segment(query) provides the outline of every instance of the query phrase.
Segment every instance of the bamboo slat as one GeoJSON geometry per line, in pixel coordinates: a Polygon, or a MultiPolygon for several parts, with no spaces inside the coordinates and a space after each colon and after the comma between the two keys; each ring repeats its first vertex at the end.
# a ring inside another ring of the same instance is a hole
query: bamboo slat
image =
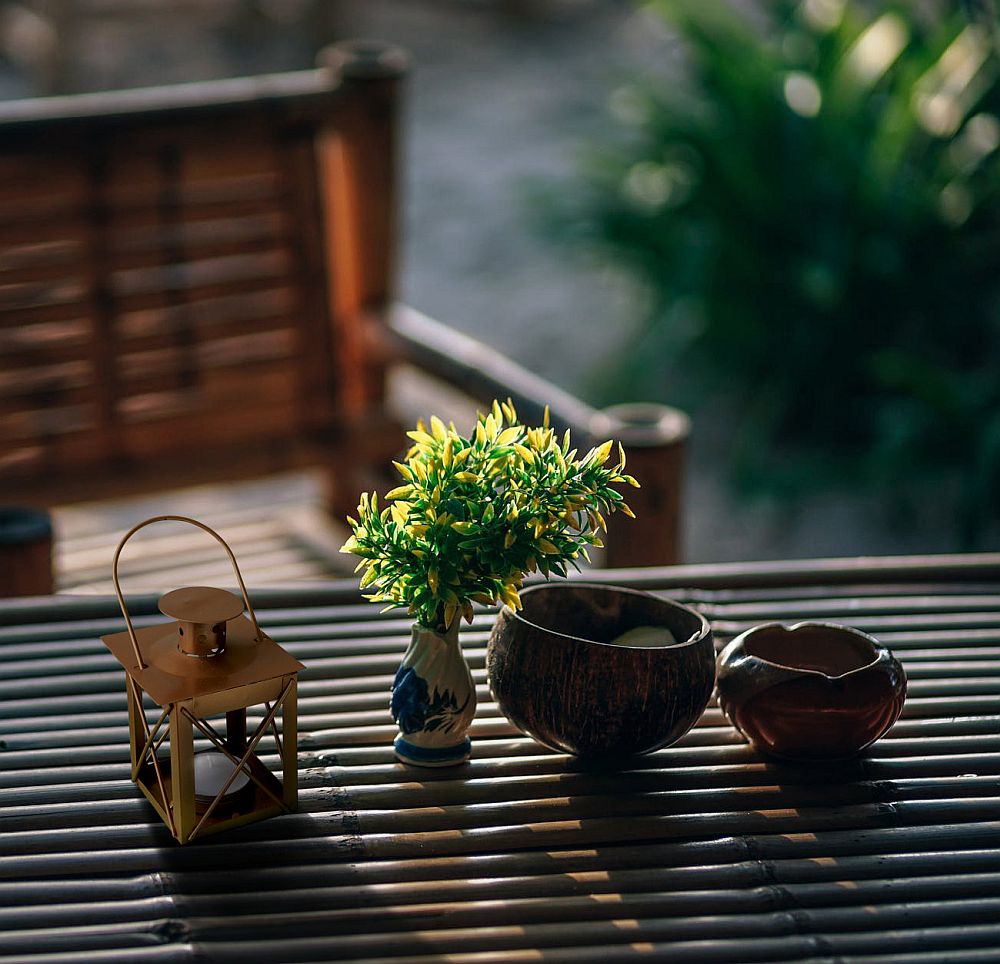
{"type": "Polygon", "coordinates": [[[88,336],[87,326],[82,319],[8,329],[0,328],[0,350],[23,368],[62,362],[78,358],[88,336]]]}
{"type": "MultiPolygon", "coordinates": [[[[0,961],[342,960],[347,961],[615,961],[643,957],[684,961],[815,959],[993,961],[1000,937],[1000,569],[995,557],[871,561],[867,567],[822,562],[733,567],[598,572],[590,577],[657,589],[698,604],[719,630],[717,643],[755,621],[821,618],[870,627],[895,649],[911,680],[905,712],[888,736],[854,761],[799,765],[764,759],[744,743],[712,703],[696,727],[675,745],[612,769],[592,769],[534,743],[505,722],[490,696],[483,665],[491,613],[481,610],[463,638],[480,697],[471,762],[459,769],[417,770],[393,761],[387,690],[408,635],[406,618],[365,607],[348,584],[255,594],[262,626],[303,662],[299,710],[300,812],[183,848],[176,845],[129,779],[126,706],[121,676],[96,637],[121,628],[111,600],[58,599],[0,605],[0,961]]],[[[136,625],[155,622],[155,597],[135,597],[136,625]]],[[[269,528],[260,522],[243,533],[269,555],[269,528]]],[[[178,576],[188,549],[165,536],[161,550],[177,553],[178,576]]]]}
{"type": "Polygon", "coordinates": [[[262,292],[247,293],[242,292],[220,298],[186,302],[183,306],[150,309],[123,314],[119,320],[119,332],[125,345],[129,344],[129,340],[155,337],[171,334],[182,320],[186,319],[200,331],[211,332],[214,326],[263,323],[271,319],[278,321],[287,318],[291,303],[289,291],[282,288],[272,288],[262,292]]]}
{"type": "Polygon", "coordinates": [[[163,213],[149,202],[148,192],[138,191],[133,198],[119,198],[114,210],[109,213],[109,245],[113,251],[120,252],[136,234],[152,233],[163,246],[196,232],[205,232],[210,224],[228,222],[250,216],[259,217],[273,217],[279,202],[276,193],[278,183],[271,176],[265,178],[237,179],[227,185],[213,185],[210,189],[185,187],[179,188],[175,197],[176,203],[183,203],[183,220],[164,221],[163,213]]]}
{"type": "Polygon", "coordinates": [[[81,300],[54,301],[25,306],[18,306],[11,310],[0,310],[0,328],[39,325],[74,321],[88,316],[88,306],[81,300]]]}

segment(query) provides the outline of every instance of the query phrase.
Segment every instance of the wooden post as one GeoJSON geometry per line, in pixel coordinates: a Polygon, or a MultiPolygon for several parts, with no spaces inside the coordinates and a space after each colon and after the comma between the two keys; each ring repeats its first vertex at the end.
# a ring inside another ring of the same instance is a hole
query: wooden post
{"type": "Polygon", "coordinates": [[[636,403],[616,406],[601,411],[592,420],[590,429],[595,443],[611,438],[620,440],[626,451],[627,459],[626,471],[636,477],[642,487],[625,491],[626,499],[638,519],[632,520],[618,513],[609,519],[606,558],[607,566],[615,568],[677,564],[681,559],[682,516],[681,511],[685,442],[690,433],[690,420],[679,410],[656,404],[636,403]]]}
{"type": "Polygon", "coordinates": [[[53,591],[52,552],[52,525],[48,513],[42,510],[20,507],[0,508],[0,597],[50,595],[53,591]]]}
{"type": "Polygon", "coordinates": [[[330,310],[347,402],[363,417],[370,406],[381,407],[385,360],[372,356],[371,347],[378,339],[365,331],[365,325],[379,325],[395,291],[398,192],[397,183],[397,137],[399,88],[408,67],[408,57],[400,48],[378,43],[349,42],[331,46],[320,53],[319,62],[340,80],[337,121],[325,134],[318,148],[322,199],[327,227],[326,252],[330,290],[330,310]]]}
{"type": "Polygon", "coordinates": [[[397,163],[399,90],[408,68],[408,56],[401,48],[373,42],[344,42],[324,49],[317,61],[337,77],[340,85],[336,122],[323,133],[317,146],[320,193],[326,228],[325,246],[330,320],[344,429],[337,441],[342,456],[332,453],[328,497],[335,516],[354,511],[358,492],[373,486],[381,488],[386,480],[366,474],[366,466],[387,465],[398,450],[404,431],[385,416],[385,379],[389,358],[385,333],[386,315],[395,290],[398,195],[397,163]]]}

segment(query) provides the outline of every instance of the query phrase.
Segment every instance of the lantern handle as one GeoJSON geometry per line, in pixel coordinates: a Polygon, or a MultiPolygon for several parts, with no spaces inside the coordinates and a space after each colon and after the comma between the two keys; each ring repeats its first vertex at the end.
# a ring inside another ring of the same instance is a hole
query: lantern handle
{"type": "Polygon", "coordinates": [[[150,518],[132,527],[121,540],[115,552],[113,563],[113,579],[115,592],[124,617],[139,670],[146,668],[140,652],[134,627],[121,590],[118,572],[119,559],[126,542],[139,530],[156,522],[173,521],[188,523],[201,529],[213,536],[224,548],[232,564],[242,595],[245,606],[253,625],[255,642],[259,642],[261,635],[256,616],[234,554],[229,546],[216,531],[205,524],[189,517],[174,515],[163,515],[150,518]]]}

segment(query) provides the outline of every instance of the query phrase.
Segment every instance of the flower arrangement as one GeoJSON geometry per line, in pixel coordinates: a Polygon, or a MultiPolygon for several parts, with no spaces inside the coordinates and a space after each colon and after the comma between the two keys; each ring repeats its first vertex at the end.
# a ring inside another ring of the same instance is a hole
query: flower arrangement
{"type": "Polygon", "coordinates": [[[382,508],[375,493],[361,495],[357,519],[348,518],[353,532],[341,550],[361,557],[356,572],[365,569],[360,586],[374,589],[365,598],[390,603],[387,608],[406,607],[419,624],[443,633],[461,616],[471,623],[474,602],[490,605],[500,601],[520,609],[518,591],[527,572],[564,575],[590,547],[601,547],[600,530],[606,530],[605,515],[619,510],[634,518],[616,484],[639,485],[633,477],[624,473],[626,453],[618,443],[618,465],[608,466],[614,444],[609,439],[578,458],[567,431],[559,441],[549,423],[547,410],[542,427],[530,428],[520,424],[511,400],[502,404],[494,401],[489,412],[480,415],[468,439],[436,417],[407,434],[413,443],[403,463],[394,463],[404,483],[387,494],[382,508]]]}

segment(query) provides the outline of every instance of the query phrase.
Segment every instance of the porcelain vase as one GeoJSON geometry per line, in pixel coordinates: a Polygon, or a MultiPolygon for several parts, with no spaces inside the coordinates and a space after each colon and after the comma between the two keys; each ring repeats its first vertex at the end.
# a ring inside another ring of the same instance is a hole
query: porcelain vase
{"type": "Polygon", "coordinates": [[[458,643],[459,622],[457,618],[444,635],[419,624],[413,626],[411,641],[397,672],[392,686],[391,707],[392,717],[400,729],[393,745],[397,758],[407,764],[430,767],[449,766],[465,762],[471,754],[471,742],[467,734],[476,710],[476,693],[470,670],[458,643]]]}

